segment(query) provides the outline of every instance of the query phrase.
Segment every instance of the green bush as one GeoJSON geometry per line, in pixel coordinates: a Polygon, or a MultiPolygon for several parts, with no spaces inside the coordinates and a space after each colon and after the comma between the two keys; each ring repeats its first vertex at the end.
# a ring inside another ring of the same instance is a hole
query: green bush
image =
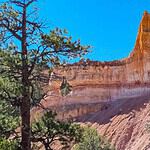
{"type": "Polygon", "coordinates": [[[77,144],[74,146],[74,150],[113,150],[115,149],[110,147],[112,146],[103,138],[99,136],[96,130],[97,129],[86,127],[85,126],[82,137],[81,142],[77,144]]]}
{"type": "Polygon", "coordinates": [[[19,149],[19,146],[17,145],[19,145],[17,140],[10,140],[3,138],[4,139],[0,139],[0,150],[15,150],[19,149]]]}
{"type": "Polygon", "coordinates": [[[32,132],[31,141],[34,143],[38,142],[42,143],[46,150],[52,149],[53,144],[55,144],[55,141],[59,142],[62,146],[64,150],[69,149],[76,143],[80,141],[82,133],[82,130],[78,124],[73,124],[72,122],[66,121],[65,122],[57,120],[55,117],[56,117],[56,113],[55,113],[51,111],[47,111],[42,118],[32,124],[32,132]]]}

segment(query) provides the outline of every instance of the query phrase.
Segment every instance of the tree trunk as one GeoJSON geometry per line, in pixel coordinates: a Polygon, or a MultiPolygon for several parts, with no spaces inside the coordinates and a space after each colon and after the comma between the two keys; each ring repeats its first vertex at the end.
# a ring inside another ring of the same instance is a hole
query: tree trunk
{"type": "Polygon", "coordinates": [[[23,85],[22,91],[22,95],[21,110],[21,117],[22,121],[21,132],[22,139],[21,140],[21,144],[22,150],[30,150],[31,148],[31,141],[30,136],[31,138],[30,120],[30,87],[28,67],[27,52],[26,35],[26,7],[25,5],[23,9],[22,22],[22,44],[21,42],[22,50],[22,87],[23,85]]]}
{"type": "Polygon", "coordinates": [[[23,85],[26,87],[23,88],[24,90],[21,107],[21,118],[22,120],[21,133],[22,138],[21,143],[22,150],[30,150],[31,145],[30,142],[30,102],[29,89],[27,85],[23,85]]]}

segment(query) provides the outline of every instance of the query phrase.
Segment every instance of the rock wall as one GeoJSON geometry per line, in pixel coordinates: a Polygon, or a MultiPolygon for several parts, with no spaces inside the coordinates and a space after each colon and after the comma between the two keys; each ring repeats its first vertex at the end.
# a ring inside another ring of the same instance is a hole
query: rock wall
{"type": "MultiPolygon", "coordinates": [[[[77,63],[59,67],[54,70],[55,73],[66,77],[69,82],[73,87],[73,92],[69,95],[65,97],[61,97],[58,92],[58,88],[61,82],[49,82],[50,86],[45,88],[50,90],[47,97],[41,101],[41,105],[45,108],[55,110],[57,111],[59,119],[66,119],[75,118],[82,124],[87,124],[97,129],[100,134],[106,136],[110,142],[114,145],[117,150],[150,150],[150,144],[149,134],[145,127],[150,119],[150,15],[145,11],[139,28],[135,46],[129,57],[121,60],[109,62],[103,62],[93,61],[87,60],[86,62],[82,61],[77,63]]],[[[31,112],[31,120],[37,119],[42,116],[45,110],[40,107],[34,107],[31,112]]]]}
{"type": "MultiPolygon", "coordinates": [[[[144,12],[144,13],[139,29],[136,41],[135,46],[129,57],[121,60],[109,62],[104,62],[92,61],[88,60],[86,61],[81,61],[77,63],[64,66],[57,68],[56,68],[55,72],[62,75],[66,77],[73,86],[74,87],[85,86],[83,87],[99,86],[106,89],[107,88],[108,93],[110,93],[110,97],[114,97],[114,93],[108,91],[110,88],[110,90],[115,87],[117,88],[115,89],[120,89],[120,87],[126,87],[126,89],[131,88],[133,89],[131,93],[131,94],[132,95],[134,91],[138,94],[139,89],[135,89],[141,87],[140,91],[141,91],[142,94],[145,90],[145,87],[148,88],[150,84],[150,14],[147,13],[149,12],[144,12]]],[[[122,88],[119,95],[122,95],[122,88]]],[[[126,92],[128,96],[130,93],[126,92]]]]}

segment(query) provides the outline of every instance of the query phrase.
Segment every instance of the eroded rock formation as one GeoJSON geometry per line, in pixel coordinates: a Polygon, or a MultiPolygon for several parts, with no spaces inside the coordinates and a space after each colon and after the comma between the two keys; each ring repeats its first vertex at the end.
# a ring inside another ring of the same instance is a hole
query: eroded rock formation
{"type": "MultiPolygon", "coordinates": [[[[67,78],[69,82],[73,87],[73,93],[68,96],[64,98],[60,97],[57,90],[60,83],[56,82],[51,83],[50,87],[53,92],[49,92],[49,96],[41,102],[44,107],[48,108],[52,108],[58,112],[58,118],[62,119],[75,118],[81,123],[88,124],[96,128],[100,134],[105,135],[109,139],[112,144],[114,144],[117,150],[146,150],[150,149],[150,134],[146,130],[145,126],[150,118],[150,48],[150,15],[148,12],[144,12],[144,13],[139,29],[136,41],[135,46],[129,57],[121,60],[109,62],[103,62],[93,61],[87,60],[86,62],[82,61],[77,63],[59,67],[55,69],[55,72],[67,78]]],[[[37,116],[41,114],[44,110],[37,108],[32,110],[33,116],[37,116]]]]}
{"type": "MultiPolygon", "coordinates": [[[[141,22],[140,25],[137,37],[134,49],[129,56],[130,57],[121,60],[109,62],[103,62],[93,61],[87,60],[86,62],[82,61],[78,63],[73,64],[56,68],[56,72],[65,76],[66,76],[69,81],[74,87],[77,86],[86,86],[88,87],[93,85],[94,86],[109,87],[113,87],[112,90],[114,90],[114,86],[117,87],[132,87],[133,85],[133,88],[141,86],[149,85],[150,81],[150,14],[147,13],[149,12],[144,12],[144,14],[141,22]]],[[[113,98],[113,92],[107,92],[111,94],[108,97],[112,95],[113,98]]],[[[145,88],[143,88],[139,91],[144,92],[141,90],[145,88]]],[[[124,92],[124,90],[120,92],[124,92]]]]}

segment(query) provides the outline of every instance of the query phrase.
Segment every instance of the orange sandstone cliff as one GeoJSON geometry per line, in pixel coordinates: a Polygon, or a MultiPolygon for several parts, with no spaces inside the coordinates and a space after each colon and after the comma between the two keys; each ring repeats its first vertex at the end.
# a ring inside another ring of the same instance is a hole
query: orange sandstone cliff
{"type": "MultiPolygon", "coordinates": [[[[94,127],[98,130],[99,134],[106,136],[109,141],[115,146],[117,150],[150,150],[150,134],[146,129],[146,125],[150,119],[150,49],[150,14],[145,11],[139,28],[135,46],[129,57],[121,60],[109,62],[88,61],[81,61],[77,63],[59,67],[60,68],[55,68],[55,72],[61,75],[66,77],[69,82],[73,87],[73,91],[68,97],[62,98],[55,88],[57,89],[59,82],[55,82],[51,83],[50,87],[54,87],[48,93],[49,96],[45,99],[41,101],[44,107],[52,109],[58,111],[58,118],[63,119],[72,118],[77,121],[81,123],[87,124],[94,127]]],[[[44,111],[40,108],[34,108],[32,111],[33,117],[40,115],[44,111]]]]}

